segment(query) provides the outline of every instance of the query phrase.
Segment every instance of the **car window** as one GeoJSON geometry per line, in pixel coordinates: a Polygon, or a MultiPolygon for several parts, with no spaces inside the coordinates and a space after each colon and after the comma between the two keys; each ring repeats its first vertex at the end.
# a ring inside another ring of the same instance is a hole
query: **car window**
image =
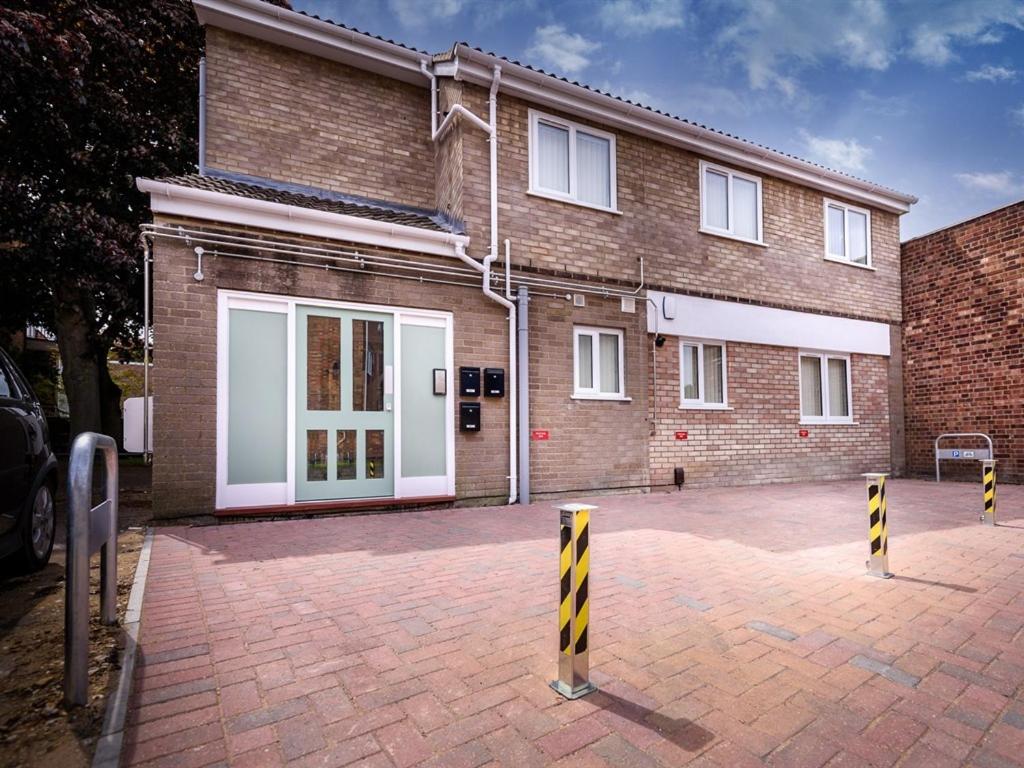
{"type": "Polygon", "coordinates": [[[0,360],[0,398],[18,398],[19,392],[11,374],[2,360],[0,360]]]}

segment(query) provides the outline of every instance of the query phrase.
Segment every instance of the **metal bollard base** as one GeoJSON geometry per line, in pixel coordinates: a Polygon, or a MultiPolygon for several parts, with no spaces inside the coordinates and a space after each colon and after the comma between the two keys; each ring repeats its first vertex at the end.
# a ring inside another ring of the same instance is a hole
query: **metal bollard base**
{"type": "Polygon", "coordinates": [[[579,686],[574,689],[560,680],[555,680],[550,682],[550,687],[558,693],[570,700],[577,699],[598,690],[596,686],[589,681],[579,686]]]}

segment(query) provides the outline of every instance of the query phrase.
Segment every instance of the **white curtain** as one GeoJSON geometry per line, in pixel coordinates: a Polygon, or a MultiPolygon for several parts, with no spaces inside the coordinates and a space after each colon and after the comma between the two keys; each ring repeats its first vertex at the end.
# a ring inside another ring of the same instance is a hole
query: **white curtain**
{"type": "Polygon", "coordinates": [[[720,404],[724,403],[723,350],[720,345],[704,345],[703,352],[704,386],[704,402],[720,404]]]}
{"type": "Polygon", "coordinates": [[[829,205],[828,210],[828,254],[845,259],[846,255],[844,225],[844,210],[829,205]]]}
{"type": "Polygon", "coordinates": [[[728,217],[728,178],[723,174],[708,170],[705,174],[704,200],[705,204],[704,221],[705,225],[719,229],[728,229],[729,224],[728,217]]]}
{"type": "Polygon", "coordinates": [[[545,189],[569,194],[569,134],[568,130],[539,122],[537,126],[537,134],[538,146],[536,155],[538,167],[536,172],[538,185],[545,189]]]}
{"type": "Polygon", "coordinates": [[[801,384],[802,416],[822,416],[821,362],[819,358],[803,356],[800,360],[801,384]]]}
{"type": "Polygon", "coordinates": [[[867,264],[867,217],[863,214],[853,211],[848,211],[849,245],[849,259],[856,263],[867,264]]]}
{"type": "Polygon", "coordinates": [[[698,376],[698,349],[697,345],[683,344],[682,349],[683,369],[682,373],[683,379],[683,400],[700,400],[700,394],[698,376]]]}
{"type": "Polygon", "coordinates": [[[581,334],[577,337],[578,351],[578,358],[577,362],[578,376],[578,385],[580,389],[591,389],[594,387],[593,374],[593,360],[592,337],[589,335],[581,334]]]}
{"type": "Polygon", "coordinates": [[[843,359],[829,358],[828,364],[829,415],[835,417],[845,417],[850,415],[847,382],[847,362],[843,359]]]}
{"type": "Polygon", "coordinates": [[[733,177],[733,206],[734,226],[733,235],[754,240],[758,240],[757,193],[757,184],[751,181],[735,177],[733,177]]]}
{"type": "Polygon", "coordinates": [[[619,335],[607,334],[600,334],[599,340],[600,364],[600,392],[620,394],[619,381],[619,335]]]}
{"type": "Polygon", "coordinates": [[[581,201],[607,207],[611,207],[610,180],[610,144],[608,140],[577,131],[576,138],[577,196],[581,201]]]}

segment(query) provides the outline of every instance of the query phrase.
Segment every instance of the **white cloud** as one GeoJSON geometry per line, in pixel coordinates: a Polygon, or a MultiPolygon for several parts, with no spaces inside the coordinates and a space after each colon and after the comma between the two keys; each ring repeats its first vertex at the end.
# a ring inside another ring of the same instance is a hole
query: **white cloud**
{"type": "Polygon", "coordinates": [[[862,112],[883,117],[901,117],[907,114],[909,110],[909,105],[906,97],[897,95],[889,96],[880,96],[872,92],[861,89],[856,93],[859,103],[859,108],[862,112]]]}
{"type": "Polygon", "coordinates": [[[1010,171],[1005,170],[997,172],[974,172],[958,173],[954,175],[957,181],[967,188],[986,193],[1002,195],[1015,195],[1024,192],[1024,180],[1019,179],[1010,171]]]}
{"type": "Polygon", "coordinates": [[[683,0],[612,0],[602,5],[599,14],[599,18],[603,26],[620,34],[627,35],[642,35],[661,30],[680,28],[684,26],[684,9],[683,0]]]}
{"type": "Polygon", "coordinates": [[[464,0],[388,0],[388,7],[398,20],[401,25],[407,27],[421,27],[435,21],[442,21],[450,19],[459,13],[465,6],[464,0]]]}
{"type": "Polygon", "coordinates": [[[1009,28],[1024,29],[1024,4],[1017,0],[929,0],[926,7],[914,2],[884,3],[880,0],[854,0],[842,3],[825,2],[798,3],[787,0],[715,0],[720,17],[730,19],[715,40],[730,60],[745,69],[751,89],[772,91],[794,104],[807,97],[799,79],[803,72],[837,62],[853,70],[885,71],[903,56],[932,65],[944,65],[956,59],[961,47],[991,44],[1001,38],[1009,28]]]}
{"type": "Polygon", "coordinates": [[[931,3],[928,8],[926,21],[914,23],[910,36],[909,55],[923,63],[940,66],[957,59],[956,47],[993,44],[1002,41],[1005,27],[1024,29],[1024,6],[1016,0],[952,0],[948,2],[931,3]]]}
{"type": "Polygon", "coordinates": [[[1016,79],[1018,73],[1014,69],[1002,66],[988,65],[984,65],[978,69],[969,71],[965,74],[965,78],[969,81],[985,81],[994,83],[1004,81],[1012,81],[1016,79]]]}
{"type": "Polygon", "coordinates": [[[560,74],[576,74],[585,69],[590,63],[589,55],[595,52],[601,47],[600,43],[586,39],[580,34],[567,32],[562,24],[552,24],[536,29],[530,46],[526,51],[527,57],[537,60],[541,64],[551,67],[560,74]]]}
{"type": "Polygon", "coordinates": [[[1024,128],[1024,102],[1017,107],[1010,110],[1011,120],[1018,126],[1024,128]]]}
{"type": "Polygon", "coordinates": [[[800,133],[805,145],[806,152],[810,158],[828,167],[855,172],[861,172],[865,170],[865,162],[872,152],[871,148],[865,146],[855,139],[839,139],[816,136],[802,130],[800,133]]]}

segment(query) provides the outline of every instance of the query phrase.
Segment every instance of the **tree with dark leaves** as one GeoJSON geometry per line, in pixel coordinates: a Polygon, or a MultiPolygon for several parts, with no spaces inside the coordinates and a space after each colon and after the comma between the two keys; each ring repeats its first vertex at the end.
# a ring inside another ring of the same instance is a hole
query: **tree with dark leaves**
{"type": "Polygon", "coordinates": [[[16,330],[30,323],[47,327],[57,334],[71,416],[72,435],[85,430],[103,431],[120,439],[120,392],[109,376],[107,358],[113,344],[138,344],[142,298],[138,226],[149,216],[145,197],[134,188],[135,177],[187,172],[196,166],[197,70],[203,35],[188,0],[6,0],[0,8],[0,260],[0,329],[16,330]]]}

